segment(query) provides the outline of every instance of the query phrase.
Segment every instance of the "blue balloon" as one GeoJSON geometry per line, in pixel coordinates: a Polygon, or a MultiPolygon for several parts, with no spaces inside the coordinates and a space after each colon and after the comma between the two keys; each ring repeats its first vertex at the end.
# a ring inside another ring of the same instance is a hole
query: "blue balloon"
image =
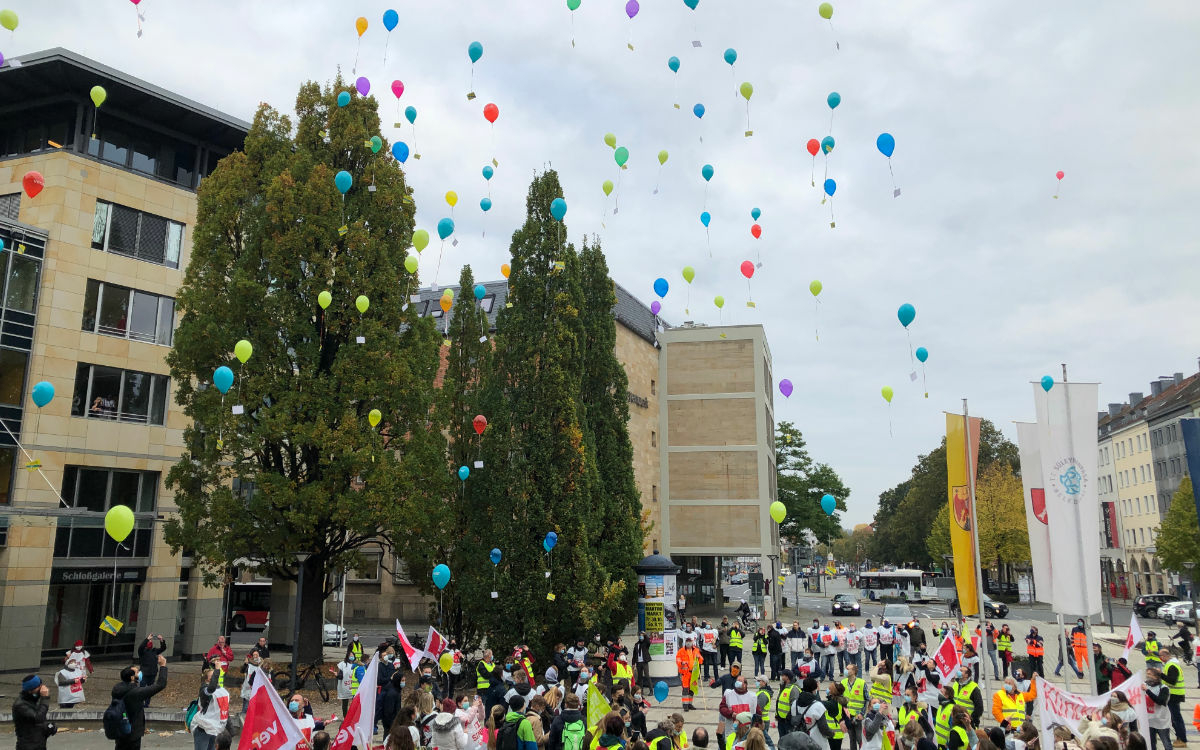
{"type": "Polygon", "coordinates": [[[438,221],[437,230],[440,239],[444,240],[453,234],[455,226],[453,219],[446,217],[438,221]]]}
{"type": "Polygon", "coordinates": [[[470,474],[470,469],[465,465],[459,467],[457,471],[458,478],[462,481],[466,481],[470,474]]]}
{"type": "Polygon", "coordinates": [[[656,682],[654,688],[654,695],[655,699],[659,704],[665,701],[669,695],[669,686],[665,681],[661,681],[656,682]]]}
{"type": "Polygon", "coordinates": [[[231,369],[226,366],[221,366],[214,371],[213,378],[213,382],[218,391],[224,395],[230,390],[234,380],[234,375],[231,369]]]}
{"type": "Polygon", "coordinates": [[[736,62],[737,58],[737,54],[736,50],[732,48],[729,48],[724,51],[724,59],[727,64],[732,65],[736,62]]]}
{"type": "Polygon", "coordinates": [[[410,124],[415,124],[415,120],[417,119],[417,111],[415,107],[410,105],[405,110],[405,116],[410,124]]]}
{"type": "Polygon", "coordinates": [[[477,41],[472,41],[468,47],[468,54],[471,61],[473,63],[477,62],[482,56],[483,52],[483,47],[481,43],[477,41]]]}
{"type": "Polygon", "coordinates": [[[388,32],[393,31],[398,24],[399,18],[397,11],[390,9],[384,12],[382,19],[384,25],[388,32]]]}
{"type": "Polygon", "coordinates": [[[33,386],[31,394],[33,402],[40,408],[48,404],[53,398],[55,394],[54,386],[49,381],[40,381],[33,386]]]}
{"type": "Polygon", "coordinates": [[[827,103],[830,109],[834,109],[839,105],[841,101],[841,95],[837,92],[831,92],[827,98],[827,103]]]}
{"type": "Polygon", "coordinates": [[[928,350],[924,347],[918,347],[916,350],[915,355],[918,360],[923,363],[927,361],[929,355],[928,350]]]}
{"type": "Polygon", "coordinates": [[[557,534],[553,531],[549,531],[546,535],[544,539],[543,545],[548,551],[553,549],[556,544],[558,539],[557,534]]]}
{"type": "Polygon", "coordinates": [[[1048,392],[1052,389],[1054,385],[1054,381],[1053,377],[1049,375],[1044,375],[1041,379],[1040,383],[1044,391],[1048,392]]]}
{"type": "Polygon", "coordinates": [[[836,498],[830,494],[824,494],[820,503],[822,508],[827,515],[832,515],[836,508],[836,498]]]}
{"type": "Polygon", "coordinates": [[[560,198],[555,198],[552,202],[550,206],[551,215],[557,220],[561,222],[564,218],[567,211],[567,205],[564,199],[560,198]]]}
{"type": "Polygon", "coordinates": [[[343,91],[338,94],[337,99],[337,107],[344,107],[350,103],[351,97],[348,91],[343,91]]]}
{"type": "Polygon", "coordinates": [[[835,148],[835,139],[831,136],[826,136],[821,141],[821,146],[823,154],[828,154],[835,148]]]}
{"type": "Polygon", "coordinates": [[[431,576],[435,585],[439,590],[444,589],[451,579],[451,572],[449,567],[444,564],[440,564],[433,568],[431,576]]]}
{"type": "Polygon", "coordinates": [[[694,10],[697,8],[699,0],[683,0],[685,5],[687,5],[690,9],[694,10]]]}
{"type": "Polygon", "coordinates": [[[668,66],[672,72],[677,73],[680,68],[680,61],[678,57],[673,56],[668,59],[668,66]]]}
{"type": "Polygon", "coordinates": [[[477,300],[482,300],[486,294],[486,288],[481,284],[476,284],[473,290],[474,295],[477,300]]]}
{"type": "Polygon", "coordinates": [[[829,178],[824,181],[824,190],[827,195],[831,197],[833,196],[835,192],[837,187],[836,182],[831,178],[829,178]]]}
{"type": "Polygon", "coordinates": [[[880,134],[877,138],[876,144],[879,151],[886,157],[890,158],[894,152],[895,144],[895,138],[890,134],[885,132],[880,134]]]}
{"type": "Polygon", "coordinates": [[[656,294],[661,298],[665,298],[665,297],[669,290],[669,284],[665,279],[660,277],[653,282],[653,288],[656,294]]]}
{"type": "Polygon", "coordinates": [[[702,168],[701,172],[703,177],[706,181],[710,181],[713,176],[714,172],[714,168],[709,164],[705,164],[702,168]]]}
{"type": "Polygon", "coordinates": [[[502,558],[502,554],[500,548],[493,548],[490,553],[489,557],[493,565],[498,565],[502,558]]]}
{"type": "Polygon", "coordinates": [[[900,323],[906,328],[912,323],[915,318],[916,313],[915,308],[912,304],[904,303],[898,309],[897,316],[900,323]]]}
{"type": "Polygon", "coordinates": [[[494,175],[494,171],[491,165],[485,165],[482,170],[482,174],[485,179],[490,181],[494,175]]]}
{"type": "Polygon", "coordinates": [[[480,206],[483,211],[486,212],[490,210],[493,204],[490,198],[485,197],[480,200],[480,206]]]}
{"type": "Polygon", "coordinates": [[[757,207],[753,207],[751,213],[752,219],[756,221],[760,218],[761,214],[761,210],[757,207]]]}
{"type": "Polygon", "coordinates": [[[709,225],[711,220],[711,216],[709,212],[706,211],[701,213],[700,218],[702,224],[707,228],[709,225]]]}
{"type": "Polygon", "coordinates": [[[405,163],[410,153],[409,145],[402,141],[397,141],[393,143],[391,151],[396,160],[401,163],[405,163]]]}
{"type": "Polygon", "coordinates": [[[693,108],[694,115],[698,118],[702,118],[705,113],[705,108],[703,104],[697,103],[693,108]]]}
{"type": "Polygon", "coordinates": [[[353,177],[347,170],[340,170],[335,176],[335,185],[340,192],[344,195],[353,186],[353,177]]]}

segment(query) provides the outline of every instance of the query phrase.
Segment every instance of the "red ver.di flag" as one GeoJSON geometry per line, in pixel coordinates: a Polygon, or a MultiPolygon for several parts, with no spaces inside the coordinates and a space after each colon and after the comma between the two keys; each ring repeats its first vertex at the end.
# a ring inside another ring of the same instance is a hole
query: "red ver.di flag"
{"type": "Polygon", "coordinates": [[[943,640],[934,655],[934,661],[941,680],[950,680],[960,668],[961,662],[953,641],[948,635],[943,640]]]}
{"type": "Polygon", "coordinates": [[[304,740],[301,730],[287,710],[279,694],[273,689],[262,689],[271,683],[271,677],[257,667],[250,665],[246,679],[253,679],[254,688],[249,701],[237,750],[293,750],[304,740]]]}
{"type": "Polygon", "coordinates": [[[332,745],[332,750],[350,750],[352,745],[362,748],[370,748],[374,727],[375,707],[377,688],[378,653],[372,656],[360,682],[359,690],[351,700],[344,719],[332,745]]]}

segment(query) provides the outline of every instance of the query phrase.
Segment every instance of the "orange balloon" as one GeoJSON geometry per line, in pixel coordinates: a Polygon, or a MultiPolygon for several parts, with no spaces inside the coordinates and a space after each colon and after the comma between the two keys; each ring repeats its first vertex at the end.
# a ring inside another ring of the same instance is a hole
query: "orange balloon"
{"type": "Polygon", "coordinates": [[[509,278],[511,271],[509,264],[506,263],[501,265],[501,273],[506,279],[509,278]]]}
{"type": "Polygon", "coordinates": [[[452,297],[447,296],[443,296],[440,300],[439,304],[444,313],[448,313],[453,303],[452,297]]]}
{"type": "Polygon", "coordinates": [[[360,17],[356,19],[355,25],[358,35],[360,38],[365,32],[368,26],[368,20],[364,17],[360,17]]]}

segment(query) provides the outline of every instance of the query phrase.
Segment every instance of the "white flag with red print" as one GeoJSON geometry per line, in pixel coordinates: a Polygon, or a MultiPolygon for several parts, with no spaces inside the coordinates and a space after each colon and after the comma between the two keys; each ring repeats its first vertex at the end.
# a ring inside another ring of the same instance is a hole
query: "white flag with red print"
{"type": "Polygon", "coordinates": [[[257,667],[250,664],[246,679],[253,679],[253,691],[249,700],[237,750],[292,750],[303,741],[303,733],[289,712],[275,689],[262,689],[271,684],[270,676],[257,667]]]}
{"type": "Polygon", "coordinates": [[[352,699],[330,750],[350,750],[352,745],[361,748],[370,748],[374,728],[375,708],[377,689],[378,652],[372,657],[359,683],[358,691],[352,699]]]}
{"type": "Polygon", "coordinates": [[[953,640],[947,635],[934,654],[934,661],[938,672],[942,680],[948,680],[960,669],[961,661],[953,640]]]}
{"type": "Polygon", "coordinates": [[[424,652],[412,646],[403,629],[398,619],[396,621],[396,629],[399,641],[404,651],[406,659],[410,665],[412,671],[416,671],[424,652]]]}
{"type": "Polygon", "coordinates": [[[1131,615],[1131,620],[1130,629],[1126,640],[1123,658],[1128,658],[1134,646],[1143,640],[1143,635],[1135,613],[1131,615]]]}
{"type": "Polygon", "coordinates": [[[433,660],[437,660],[441,654],[447,650],[448,642],[436,629],[430,627],[424,654],[433,660]]]}

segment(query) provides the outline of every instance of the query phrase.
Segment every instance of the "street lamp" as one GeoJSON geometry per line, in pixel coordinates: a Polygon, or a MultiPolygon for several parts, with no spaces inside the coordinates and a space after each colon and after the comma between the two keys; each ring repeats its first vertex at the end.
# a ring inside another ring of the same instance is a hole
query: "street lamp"
{"type": "Polygon", "coordinates": [[[299,638],[301,623],[301,606],[304,577],[304,569],[306,560],[311,557],[311,553],[305,552],[295,552],[294,556],[298,564],[297,587],[296,591],[293,633],[292,656],[290,672],[290,686],[294,692],[297,688],[297,671],[299,656],[299,638]]]}

